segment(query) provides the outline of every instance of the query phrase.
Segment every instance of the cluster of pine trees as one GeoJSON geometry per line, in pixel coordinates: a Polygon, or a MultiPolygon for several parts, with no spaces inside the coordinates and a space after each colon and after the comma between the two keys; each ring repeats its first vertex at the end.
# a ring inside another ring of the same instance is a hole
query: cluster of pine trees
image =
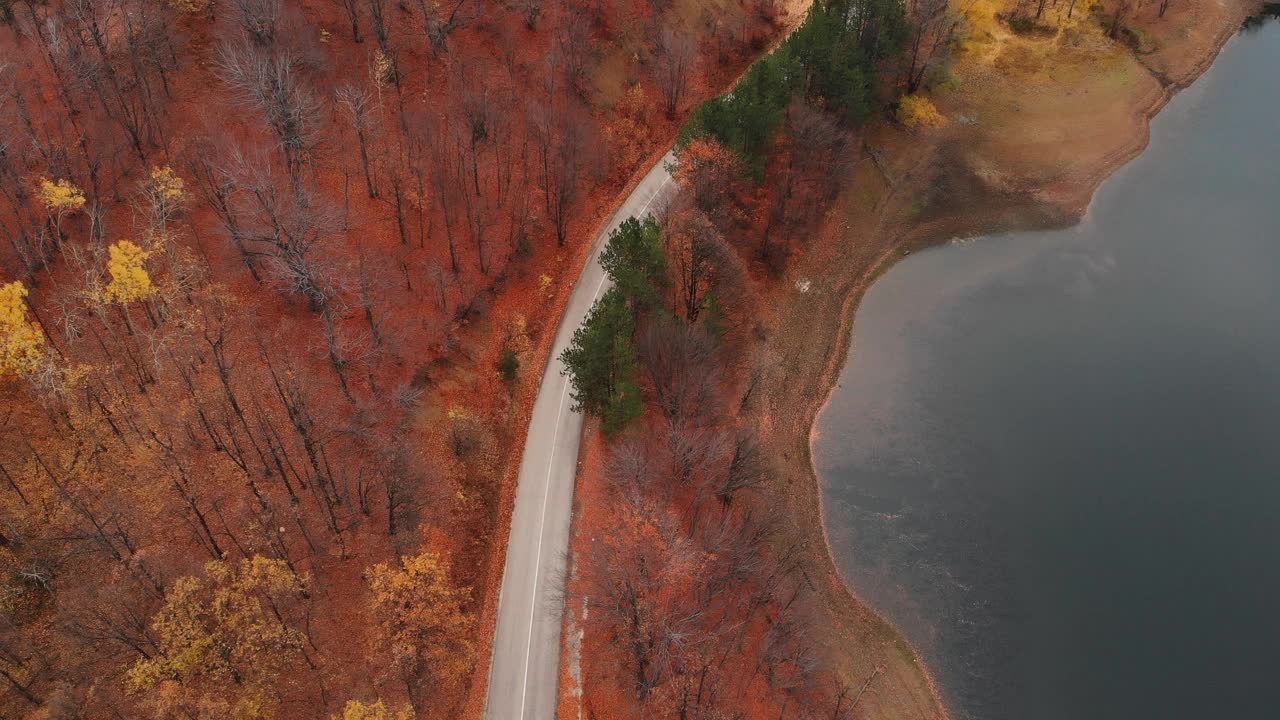
{"type": "Polygon", "coordinates": [[[847,125],[861,124],[883,101],[880,85],[880,63],[901,53],[910,28],[902,4],[894,0],[817,0],[799,28],[773,52],[755,63],[733,91],[709,100],[698,106],[680,132],[679,144],[684,145],[694,138],[710,136],[739,155],[745,167],[758,179],[762,173],[772,141],[785,119],[788,106],[795,95],[839,117],[847,125]]]}

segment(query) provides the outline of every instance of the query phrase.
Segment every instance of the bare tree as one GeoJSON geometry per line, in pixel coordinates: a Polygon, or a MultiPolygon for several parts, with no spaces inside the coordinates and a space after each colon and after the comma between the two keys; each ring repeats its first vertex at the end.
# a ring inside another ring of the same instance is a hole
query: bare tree
{"type": "Polygon", "coordinates": [[[553,91],[544,102],[541,98],[534,100],[528,114],[528,135],[534,144],[536,169],[543,192],[544,208],[548,216],[550,215],[550,168],[553,155],[555,139],[555,130],[561,121],[559,114],[560,108],[553,91]]]}
{"type": "Polygon", "coordinates": [[[579,198],[584,180],[583,175],[589,172],[596,161],[595,150],[586,124],[578,116],[570,114],[561,129],[561,134],[551,157],[547,159],[544,189],[548,214],[554,226],[558,244],[563,246],[567,238],[567,232],[573,209],[579,198]]]}
{"type": "Polygon", "coordinates": [[[792,237],[803,236],[815,218],[821,217],[819,209],[840,189],[849,160],[849,152],[844,151],[850,137],[832,115],[814,108],[807,102],[796,100],[787,109],[787,157],[780,189],[769,212],[760,241],[760,255],[783,262],[792,237]],[[783,232],[783,242],[777,242],[778,230],[783,232]]]}
{"type": "Polygon", "coordinates": [[[353,85],[345,85],[337,90],[336,95],[339,105],[346,113],[357,136],[360,157],[368,195],[371,199],[378,196],[371,173],[368,146],[368,132],[375,100],[367,89],[353,85]]]}
{"type": "Polygon", "coordinates": [[[448,37],[452,32],[472,20],[479,11],[479,6],[483,0],[418,0],[422,15],[423,29],[433,55],[437,55],[446,50],[448,37]]]}
{"type": "Polygon", "coordinates": [[[663,97],[665,114],[670,119],[674,119],[687,90],[690,74],[696,55],[692,39],[683,33],[667,28],[661,33],[656,53],[656,64],[657,82],[663,97]]]}
{"type": "Polygon", "coordinates": [[[282,16],[282,0],[233,0],[233,5],[236,11],[237,22],[248,37],[261,46],[268,46],[274,43],[282,16]]]}
{"type": "Polygon", "coordinates": [[[568,84],[580,97],[587,93],[587,78],[593,58],[594,50],[594,43],[591,37],[591,30],[587,17],[581,13],[570,11],[563,14],[557,35],[557,46],[568,84]]]}
{"type": "Polygon", "coordinates": [[[542,12],[543,0],[518,0],[517,5],[523,14],[526,28],[531,31],[536,29],[537,22],[542,12]]]}
{"type": "Polygon", "coordinates": [[[667,509],[631,493],[620,496],[621,506],[615,508],[620,518],[619,532],[591,544],[583,561],[585,572],[592,573],[589,623],[604,633],[617,636],[622,669],[628,673],[637,699],[644,704],[652,692],[678,672],[680,649],[697,636],[697,626],[701,616],[697,608],[698,594],[692,587],[702,580],[690,574],[693,569],[701,567],[701,553],[679,528],[679,520],[667,509]]]}
{"type": "Polygon", "coordinates": [[[828,199],[827,193],[840,188],[842,172],[848,164],[845,150],[850,138],[835,118],[805,103],[796,102],[788,110],[788,130],[792,149],[790,170],[797,183],[814,185],[821,189],[819,195],[824,201],[828,199]]]}
{"type": "Polygon", "coordinates": [[[375,348],[381,348],[384,338],[381,321],[376,306],[377,302],[376,298],[386,289],[385,273],[370,273],[369,262],[365,254],[361,253],[359,257],[359,299],[364,318],[371,334],[375,348]]]}
{"type": "Polygon", "coordinates": [[[457,196],[465,176],[459,165],[456,153],[452,152],[451,143],[444,141],[437,141],[430,145],[430,165],[431,181],[436,202],[440,208],[444,225],[452,272],[456,275],[461,271],[454,232],[457,222],[457,196]]]}
{"type": "Polygon", "coordinates": [[[321,241],[336,230],[338,224],[328,207],[316,202],[308,188],[299,185],[283,192],[260,157],[254,158],[239,155],[236,159],[236,178],[243,200],[236,205],[240,224],[245,229],[245,237],[257,248],[254,252],[263,256],[268,276],[282,292],[298,295],[306,299],[313,311],[321,312],[335,295],[340,285],[328,263],[319,252],[321,241]]]}
{"type": "Polygon", "coordinates": [[[740,260],[715,227],[700,211],[690,205],[682,204],[668,213],[664,223],[664,238],[675,311],[691,324],[697,322],[713,293],[725,296],[750,292],[745,284],[746,272],[740,260]]]}
{"type": "Polygon", "coordinates": [[[451,83],[455,90],[455,95],[460,98],[460,112],[464,119],[467,132],[466,143],[469,149],[472,180],[475,194],[479,196],[483,194],[481,189],[478,157],[479,147],[489,141],[495,121],[495,111],[488,84],[482,81],[472,81],[470,75],[459,66],[459,70],[454,75],[451,83]]]}
{"type": "Polygon", "coordinates": [[[290,52],[260,50],[245,44],[227,44],[220,48],[217,67],[220,76],[243,102],[258,109],[275,136],[291,179],[297,188],[301,182],[301,171],[307,161],[318,132],[318,114],[320,103],[299,75],[295,57],[290,52]]]}
{"type": "Polygon", "coordinates": [[[155,133],[155,118],[158,108],[149,80],[150,71],[156,68],[154,43],[158,31],[147,26],[158,19],[107,0],[71,0],[59,9],[67,22],[50,25],[49,35],[54,53],[61,54],[66,65],[83,86],[96,94],[105,113],[124,130],[141,164],[146,164],[144,145],[150,142],[155,133]],[[121,34],[126,39],[127,51],[123,55],[114,49],[121,34]],[[65,27],[71,37],[64,40],[57,37],[58,27],[65,27]]]}
{"type": "Polygon", "coordinates": [[[383,155],[383,175],[386,179],[390,196],[381,198],[390,208],[396,224],[396,229],[402,245],[407,246],[409,242],[408,215],[408,196],[411,179],[405,171],[403,160],[399,152],[383,155]]]}
{"type": "Polygon", "coordinates": [[[359,0],[335,0],[336,4],[345,12],[350,23],[353,41],[357,43],[363,43],[363,38],[360,28],[359,0]]]}
{"type": "MultiPolygon", "coordinates": [[[[950,46],[960,22],[959,16],[950,12],[948,0],[917,0],[911,13],[915,18],[914,31],[911,37],[909,53],[910,59],[906,75],[906,90],[908,94],[916,92],[924,81],[928,70],[950,46]]],[[[1044,2],[1040,2],[1040,12],[1043,12],[1044,2]]]]}
{"type": "Polygon", "coordinates": [[[394,63],[394,53],[390,44],[389,30],[386,20],[386,0],[368,0],[368,6],[370,18],[379,47],[386,57],[388,61],[394,63]]]}
{"type": "Polygon", "coordinates": [[[721,377],[714,355],[714,346],[710,338],[700,330],[674,319],[657,319],[646,324],[641,333],[639,345],[639,354],[653,385],[657,403],[663,414],[669,421],[682,418],[714,416],[718,400],[715,396],[721,377]]]}
{"type": "Polygon", "coordinates": [[[716,497],[726,506],[730,505],[739,492],[760,487],[764,484],[768,476],[768,466],[762,446],[754,430],[745,429],[739,431],[735,440],[733,454],[727,471],[723,477],[723,483],[715,489],[716,497]]]}
{"type": "Polygon", "coordinates": [[[361,353],[358,340],[345,333],[342,327],[351,310],[343,295],[330,290],[329,296],[320,312],[322,323],[325,355],[336,375],[343,394],[349,402],[354,403],[347,376],[347,371],[361,353]]]}
{"type": "Polygon", "coordinates": [[[241,227],[236,210],[234,197],[237,190],[238,183],[234,170],[228,166],[228,159],[215,142],[207,136],[197,140],[186,155],[186,167],[189,175],[194,179],[197,192],[219,220],[226,235],[238,252],[254,280],[258,282],[262,280],[255,262],[255,254],[249,248],[245,230],[241,227]]]}

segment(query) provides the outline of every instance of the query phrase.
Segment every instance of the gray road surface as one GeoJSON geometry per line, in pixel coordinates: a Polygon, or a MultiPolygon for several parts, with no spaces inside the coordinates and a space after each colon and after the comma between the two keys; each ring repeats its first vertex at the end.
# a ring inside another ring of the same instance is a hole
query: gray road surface
{"type": "Polygon", "coordinates": [[[485,717],[495,720],[552,720],[557,705],[562,605],[561,593],[568,547],[572,499],[582,422],[581,414],[571,411],[570,386],[559,357],[594,302],[607,288],[609,282],[597,260],[608,234],[628,217],[643,217],[656,209],[674,193],[675,185],[665,167],[674,158],[669,152],[642,180],[594,241],[591,256],[577,281],[560,324],[535,403],[521,463],[496,624],[485,717]]]}

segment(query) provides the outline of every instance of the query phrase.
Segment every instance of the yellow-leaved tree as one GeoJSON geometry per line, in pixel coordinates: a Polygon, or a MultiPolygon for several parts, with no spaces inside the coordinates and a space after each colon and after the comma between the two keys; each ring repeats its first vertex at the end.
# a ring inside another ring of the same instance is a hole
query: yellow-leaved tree
{"type": "Polygon", "coordinates": [[[42,176],[39,182],[39,197],[48,210],[52,212],[68,212],[78,210],[84,206],[86,199],[82,190],[66,179],[61,179],[54,181],[42,176]]]}
{"type": "Polygon", "coordinates": [[[63,219],[66,215],[80,210],[86,203],[85,195],[81,189],[66,179],[61,179],[53,181],[45,177],[41,177],[37,189],[37,195],[49,214],[50,220],[54,228],[59,244],[63,239],[61,224],[63,219]]]}
{"type": "Polygon", "coordinates": [[[341,715],[332,717],[332,720],[410,720],[413,716],[412,710],[408,708],[396,710],[389,709],[380,699],[372,703],[367,703],[355,700],[351,700],[347,702],[341,715]]]}
{"type": "Polygon", "coordinates": [[[185,183],[175,172],[171,167],[166,165],[154,167],[150,174],[150,191],[165,202],[174,203],[180,202],[185,196],[185,183]]]}
{"type": "Polygon", "coordinates": [[[15,281],[0,287],[0,377],[27,375],[35,370],[44,356],[45,337],[39,326],[29,319],[25,299],[29,293],[21,282],[15,281]]]}
{"type": "Polygon", "coordinates": [[[909,128],[933,128],[945,126],[948,122],[930,99],[917,95],[908,95],[901,98],[897,112],[897,117],[900,123],[909,128]]]}
{"type": "Polygon", "coordinates": [[[158,652],[151,657],[140,660],[126,673],[126,689],[139,696],[158,718],[246,718],[267,717],[279,697],[282,679],[304,656],[305,637],[292,618],[302,614],[310,596],[310,576],[296,574],[282,561],[256,556],[236,564],[214,561],[207,564],[202,575],[179,578],[166,595],[164,604],[151,621],[158,643],[158,652]]]}
{"type": "Polygon", "coordinates": [[[104,290],[107,301],[123,304],[152,297],[157,292],[145,268],[145,262],[151,254],[129,240],[121,240],[109,247],[108,270],[112,278],[104,290]]]}
{"type": "Polygon", "coordinates": [[[208,8],[211,0],[169,0],[169,4],[176,10],[181,13],[192,14],[200,12],[208,8]]]}
{"type": "Polygon", "coordinates": [[[148,206],[150,233],[150,245],[164,247],[168,244],[168,223],[182,207],[187,197],[184,180],[168,165],[153,167],[148,180],[143,184],[142,193],[148,206]]]}
{"type": "Polygon", "coordinates": [[[380,654],[393,660],[405,679],[428,677],[437,685],[453,688],[471,669],[474,662],[474,649],[470,638],[474,623],[473,618],[462,609],[468,592],[452,583],[448,561],[432,551],[424,551],[417,555],[401,558],[398,566],[380,563],[370,568],[366,576],[371,590],[370,608],[376,624],[375,643],[380,654]]]}

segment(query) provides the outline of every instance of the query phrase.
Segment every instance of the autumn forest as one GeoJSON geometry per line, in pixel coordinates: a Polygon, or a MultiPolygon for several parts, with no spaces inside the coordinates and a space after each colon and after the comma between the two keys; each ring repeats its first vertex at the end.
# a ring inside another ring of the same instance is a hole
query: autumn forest
{"type": "Polygon", "coordinates": [[[676,143],[675,200],[612,233],[601,261],[613,282],[563,357],[595,437],[586,455],[574,538],[603,533],[608,542],[574,547],[575,567],[562,600],[577,611],[590,603],[580,692],[592,718],[851,717],[864,688],[827,668],[795,603],[809,585],[763,491],[774,464],[746,411],[770,357],[760,349],[759,305],[820,222],[868,122],[926,127],[943,122],[923,91],[939,80],[959,24],[945,2],[707,0],[0,0],[0,634],[0,716],[44,718],[444,718],[481,716],[516,473],[537,385],[565,302],[599,228],[631,186],[676,143]]]}

